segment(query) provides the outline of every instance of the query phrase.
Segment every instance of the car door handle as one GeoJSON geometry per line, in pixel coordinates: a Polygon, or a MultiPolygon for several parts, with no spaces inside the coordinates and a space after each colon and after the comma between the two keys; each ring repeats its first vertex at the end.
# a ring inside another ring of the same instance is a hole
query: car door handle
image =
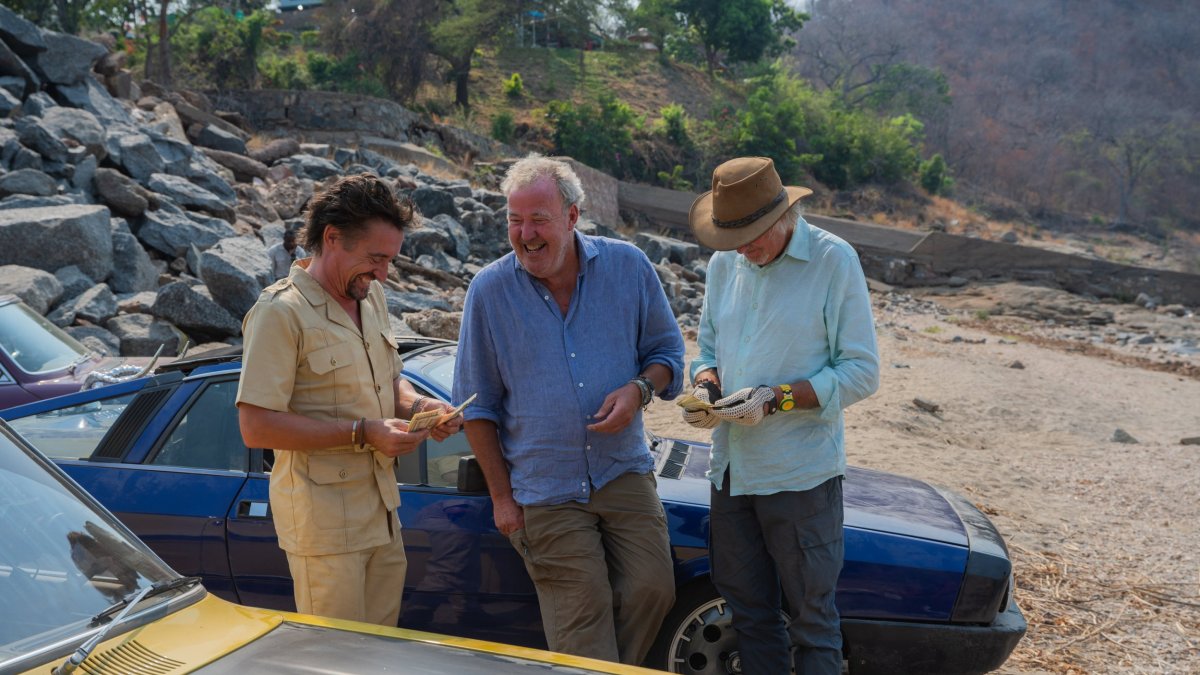
{"type": "Polygon", "coordinates": [[[270,519],[270,510],[269,503],[265,501],[243,500],[238,504],[237,515],[240,518],[253,519],[270,519]]]}

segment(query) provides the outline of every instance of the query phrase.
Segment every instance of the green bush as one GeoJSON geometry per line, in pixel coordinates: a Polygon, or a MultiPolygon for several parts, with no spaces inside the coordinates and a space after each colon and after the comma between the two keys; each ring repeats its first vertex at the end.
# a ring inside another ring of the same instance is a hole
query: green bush
{"type": "Polygon", "coordinates": [[[300,44],[306,49],[314,49],[321,46],[320,32],[316,30],[307,30],[300,33],[300,44]]]}
{"type": "Polygon", "coordinates": [[[611,93],[605,92],[598,97],[596,106],[585,104],[578,106],[566,101],[551,101],[548,105],[547,117],[554,130],[553,135],[556,151],[574,158],[588,165],[623,177],[629,163],[632,141],[631,128],[635,115],[629,106],[615,98],[611,93]]]}
{"type": "Polygon", "coordinates": [[[685,109],[677,103],[672,103],[660,109],[661,118],[656,126],[656,130],[663,134],[669,141],[682,148],[691,145],[691,140],[689,134],[689,120],[685,109]]]}
{"type": "Polygon", "coordinates": [[[188,87],[213,87],[218,89],[254,87],[258,75],[257,62],[261,51],[275,40],[278,34],[274,30],[266,31],[274,18],[263,11],[256,11],[240,20],[226,10],[211,5],[196,12],[189,21],[180,25],[178,32],[171,41],[173,62],[177,65],[177,74],[188,87]]]}
{"type": "Polygon", "coordinates": [[[510,143],[515,133],[515,127],[513,115],[505,110],[494,115],[491,120],[491,134],[492,138],[502,143],[510,143]]]}
{"type": "Polygon", "coordinates": [[[683,169],[682,165],[676,164],[671,172],[661,171],[656,172],[658,179],[663,183],[665,187],[676,190],[690,191],[693,186],[692,182],[684,179],[682,175],[683,169]]]}
{"type": "Polygon", "coordinates": [[[512,73],[511,77],[504,81],[503,86],[503,91],[506,96],[513,99],[520,98],[524,95],[523,79],[519,73],[512,73]]]}
{"type": "Polygon", "coordinates": [[[919,183],[929,194],[946,194],[953,182],[948,173],[948,168],[941,153],[933,155],[930,159],[921,162],[919,170],[919,183]]]}
{"type": "Polygon", "coordinates": [[[753,90],[744,106],[735,113],[732,123],[712,126],[719,147],[737,155],[756,155],[772,157],[784,182],[802,180],[805,168],[819,181],[837,190],[870,182],[893,183],[910,178],[918,166],[918,144],[924,129],[919,121],[907,114],[887,120],[866,112],[845,109],[828,93],[818,93],[802,82],[774,68],[772,73],[752,81],[753,90]]]}
{"type": "Polygon", "coordinates": [[[311,83],[308,77],[308,73],[298,55],[286,55],[275,53],[268,53],[258,59],[258,69],[264,85],[268,88],[304,90],[311,87],[311,83]]]}

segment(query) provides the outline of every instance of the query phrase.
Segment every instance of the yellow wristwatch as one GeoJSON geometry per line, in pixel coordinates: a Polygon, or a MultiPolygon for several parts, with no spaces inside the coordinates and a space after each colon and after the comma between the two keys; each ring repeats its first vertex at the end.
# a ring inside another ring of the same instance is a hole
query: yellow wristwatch
{"type": "Polygon", "coordinates": [[[783,395],[782,399],[779,405],[779,409],[782,411],[789,411],[795,408],[795,401],[793,397],[792,388],[788,383],[779,385],[783,395]]]}

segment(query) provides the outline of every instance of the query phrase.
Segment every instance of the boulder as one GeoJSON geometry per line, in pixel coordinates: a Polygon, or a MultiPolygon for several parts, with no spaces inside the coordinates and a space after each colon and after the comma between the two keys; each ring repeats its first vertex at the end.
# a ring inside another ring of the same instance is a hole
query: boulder
{"type": "Polygon", "coordinates": [[[96,157],[89,155],[75,163],[74,172],[69,181],[71,186],[78,193],[82,194],[89,203],[94,201],[94,176],[99,164],[96,157]]]}
{"type": "Polygon", "coordinates": [[[0,295],[15,295],[38,314],[45,315],[63,294],[63,286],[53,274],[43,270],[17,265],[0,265],[0,295]]]}
{"type": "Polygon", "coordinates": [[[5,88],[0,87],[0,119],[9,117],[13,111],[20,107],[21,101],[19,98],[11,93],[5,88]]]}
{"type": "Polygon", "coordinates": [[[42,37],[46,45],[47,49],[38,53],[30,59],[32,67],[44,80],[54,84],[71,86],[81,84],[89,75],[93,64],[107,53],[107,49],[97,43],[71,35],[43,30],[42,37]]]}
{"type": "Polygon", "coordinates": [[[454,244],[453,240],[441,229],[430,227],[423,227],[411,231],[406,234],[401,251],[404,254],[415,260],[423,255],[429,255],[435,252],[442,252],[449,248],[453,248],[454,244]]]}
{"type": "Polygon", "coordinates": [[[59,194],[47,196],[40,196],[25,194],[13,194],[0,200],[0,209],[21,209],[59,206],[73,204],[85,204],[90,203],[81,194],[59,194]]]}
{"type": "Polygon", "coordinates": [[[432,253],[419,256],[415,262],[425,268],[457,276],[462,274],[464,269],[463,263],[457,259],[449,255],[444,251],[436,251],[432,253]]]}
{"type": "MultiPolygon", "coordinates": [[[[235,190],[238,196],[238,204],[235,210],[238,216],[257,224],[262,235],[261,228],[281,221],[277,212],[260,189],[252,185],[242,184],[236,186],[235,190]]],[[[282,237],[282,227],[276,235],[282,237]]]]}
{"type": "Polygon", "coordinates": [[[444,299],[424,293],[396,291],[385,287],[385,292],[389,313],[399,318],[404,318],[405,314],[418,312],[428,309],[436,309],[451,312],[452,306],[444,299]]]}
{"type": "Polygon", "coordinates": [[[124,169],[125,173],[139,181],[147,180],[153,173],[163,173],[166,169],[166,164],[149,136],[131,127],[123,126],[109,126],[106,131],[106,147],[111,161],[124,169]]]}
{"type": "Polygon", "coordinates": [[[268,169],[266,165],[242,154],[209,148],[203,148],[201,152],[218,164],[232,171],[237,181],[244,182],[249,182],[254,178],[265,179],[268,169]]]}
{"type": "Polygon", "coordinates": [[[462,312],[449,312],[433,309],[429,309],[418,312],[406,314],[404,318],[405,323],[418,334],[423,336],[453,340],[457,340],[462,320],[462,312]]]}
{"type": "Polygon", "coordinates": [[[0,76],[17,77],[23,82],[22,95],[29,95],[37,91],[41,85],[41,79],[26,64],[22,58],[12,50],[4,41],[0,41],[0,76]]]}
{"type": "Polygon", "coordinates": [[[243,317],[256,301],[262,289],[273,281],[270,272],[270,262],[264,245],[254,237],[236,237],[222,240],[200,255],[200,278],[204,281],[217,303],[227,310],[235,317],[243,317]]]}
{"type": "Polygon", "coordinates": [[[106,126],[117,124],[131,126],[135,124],[128,111],[108,92],[106,88],[90,76],[86,76],[81,83],[70,86],[60,85],[55,88],[58,98],[71,107],[85,109],[92,113],[106,126]]]}
{"type": "Polygon", "coordinates": [[[215,302],[204,286],[193,286],[181,281],[171,283],[159,289],[158,296],[151,310],[153,315],[168,321],[190,334],[201,338],[222,339],[240,334],[241,325],[240,321],[215,302]]]}
{"type": "Polygon", "coordinates": [[[113,250],[113,269],[107,284],[117,293],[132,293],[157,290],[158,273],[149,256],[135,236],[127,231],[119,231],[112,234],[113,250]]]}
{"type": "Polygon", "coordinates": [[[294,176],[283,180],[272,186],[268,194],[268,200],[280,217],[286,220],[297,216],[313,195],[314,185],[311,180],[303,180],[294,176]]]}
{"type": "Polygon", "coordinates": [[[63,289],[62,298],[74,298],[95,285],[96,282],[85,274],[75,265],[69,265],[55,271],[54,275],[61,285],[63,289]]]}
{"type": "Polygon", "coordinates": [[[421,186],[411,192],[410,197],[414,202],[423,216],[427,218],[433,218],[438,215],[445,214],[455,218],[459,218],[459,211],[454,201],[454,197],[447,192],[438,189],[421,186]]]}
{"type": "Polygon", "coordinates": [[[184,130],[182,122],[175,109],[169,102],[159,101],[152,110],[155,120],[148,128],[181,142],[188,142],[189,140],[184,130]]]}
{"type": "Polygon", "coordinates": [[[212,193],[231,206],[236,204],[236,193],[230,183],[233,178],[232,173],[210,159],[202,153],[196,152],[180,174],[175,174],[184,176],[191,182],[212,193]]]}
{"type": "Polygon", "coordinates": [[[146,212],[143,224],[137,233],[138,238],[143,244],[168,256],[175,257],[183,254],[190,246],[195,245],[201,250],[209,248],[224,238],[236,236],[236,232],[229,223],[221,219],[208,217],[198,213],[188,213],[173,204],[164,204],[157,210],[146,212]]]}
{"type": "Polygon", "coordinates": [[[153,305],[157,298],[157,291],[143,291],[137,293],[127,294],[118,296],[118,307],[121,314],[132,314],[136,313],[149,314],[153,305]]]}
{"type": "Polygon", "coordinates": [[[102,356],[119,356],[121,343],[119,338],[109,331],[98,326],[72,326],[65,328],[66,332],[90,350],[102,356]]]}
{"type": "Polygon", "coordinates": [[[261,148],[256,150],[249,151],[248,155],[252,158],[266,165],[270,165],[279,160],[300,152],[300,143],[293,138],[280,138],[271,141],[261,148]]]}
{"type": "Polygon", "coordinates": [[[236,196],[232,203],[193,183],[185,178],[161,173],[151,174],[146,184],[149,189],[160,195],[167,197],[176,204],[187,209],[204,211],[230,222],[234,220],[233,208],[236,204],[236,196]]]}
{"type": "Polygon", "coordinates": [[[642,232],[638,232],[634,237],[633,243],[644,252],[652,262],[659,263],[663,258],[686,267],[699,258],[700,250],[697,244],[686,242],[671,238],[642,232]]]}
{"type": "Polygon", "coordinates": [[[120,172],[110,168],[100,168],[95,171],[93,179],[93,186],[99,198],[118,215],[127,218],[139,218],[152,203],[157,207],[157,199],[148,191],[120,172]]]}
{"type": "Polygon", "coordinates": [[[109,225],[110,211],[103,206],[89,205],[62,205],[64,206],[5,210],[0,211],[0,264],[16,264],[51,271],[73,264],[93,279],[106,279],[112,268],[112,240],[109,225]]]}
{"type": "Polygon", "coordinates": [[[330,160],[308,154],[296,154],[278,161],[277,164],[288,167],[297,177],[306,178],[316,181],[321,181],[333,176],[340,176],[343,172],[342,167],[330,160]]]}
{"type": "Polygon", "coordinates": [[[441,231],[450,241],[452,246],[442,247],[446,252],[462,261],[467,259],[471,251],[471,243],[466,229],[456,220],[448,215],[440,214],[424,222],[424,227],[413,231],[414,234],[421,229],[427,229],[441,231]]]}
{"type": "Polygon", "coordinates": [[[20,77],[8,75],[0,76],[0,90],[3,90],[9,94],[20,104],[22,98],[25,94],[25,88],[26,84],[24,79],[20,77]]]}
{"type": "Polygon", "coordinates": [[[125,356],[153,356],[161,345],[164,354],[173,355],[177,353],[187,339],[180,331],[168,322],[146,314],[121,314],[106,322],[105,328],[120,340],[120,353],[125,356]]]}
{"type": "Polygon", "coordinates": [[[213,124],[209,124],[199,128],[197,132],[191,135],[193,142],[199,146],[244,155],[246,151],[245,141],[240,136],[228,132],[213,124]]]}
{"type": "Polygon", "coordinates": [[[68,158],[68,148],[39,118],[31,115],[27,115],[19,118],[15,121],[14,128],[22,145],[40,154],[45,160],[53,162],[65,162],[68,158]]]}
{"type": "Polygon", "coordinates": [[[183,91],[167,95],[166,99],[170,101],[182,121],[185,128],[213,126],[225,133],[245,140],[246,134],[234,124],[223,119],[218,115],[203,109],[202,107],[211,109],[211,103],[201,100],[192,92],[183,91]],[[185,96],[194,98],[190,101],[185,99],[185,96]],[[195,105],[199,102],[202,106],[195,105]]]}
{"type": "Polygon", "coordinates": [[[34,169],[21,169],[0,176],[0,197],[19,194],[45,197],[57,194],[57,182],[50,176],[34,169]]]}
{"type": "Polygon", "coordinates": [[[21,16],[4,5],[0,5],[0,41],[7,44],[15,53],[21,56],[33,56],[46,50],[48,46],[42,32],[35,24],[21,16]]]}
{"type": "Polygon", "coordinates": [[[63,303],[59,310],[70,312],[78,319],[82,319],[93,324],[102,324],[117,314],[117,298],[106,284],[101,283],[95,285],[81,294],[63,303]]]}

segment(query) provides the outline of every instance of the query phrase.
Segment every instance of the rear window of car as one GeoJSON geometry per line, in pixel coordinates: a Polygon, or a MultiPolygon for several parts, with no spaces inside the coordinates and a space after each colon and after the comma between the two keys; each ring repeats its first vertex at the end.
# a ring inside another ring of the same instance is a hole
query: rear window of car
{"type": "Polygon", "coordinates": [[[90,457],[106,433],[134,397],[136,392],[126,394],[9,420],[10,425],[28,441],[52,459],[86,459],[90,457]]]}

